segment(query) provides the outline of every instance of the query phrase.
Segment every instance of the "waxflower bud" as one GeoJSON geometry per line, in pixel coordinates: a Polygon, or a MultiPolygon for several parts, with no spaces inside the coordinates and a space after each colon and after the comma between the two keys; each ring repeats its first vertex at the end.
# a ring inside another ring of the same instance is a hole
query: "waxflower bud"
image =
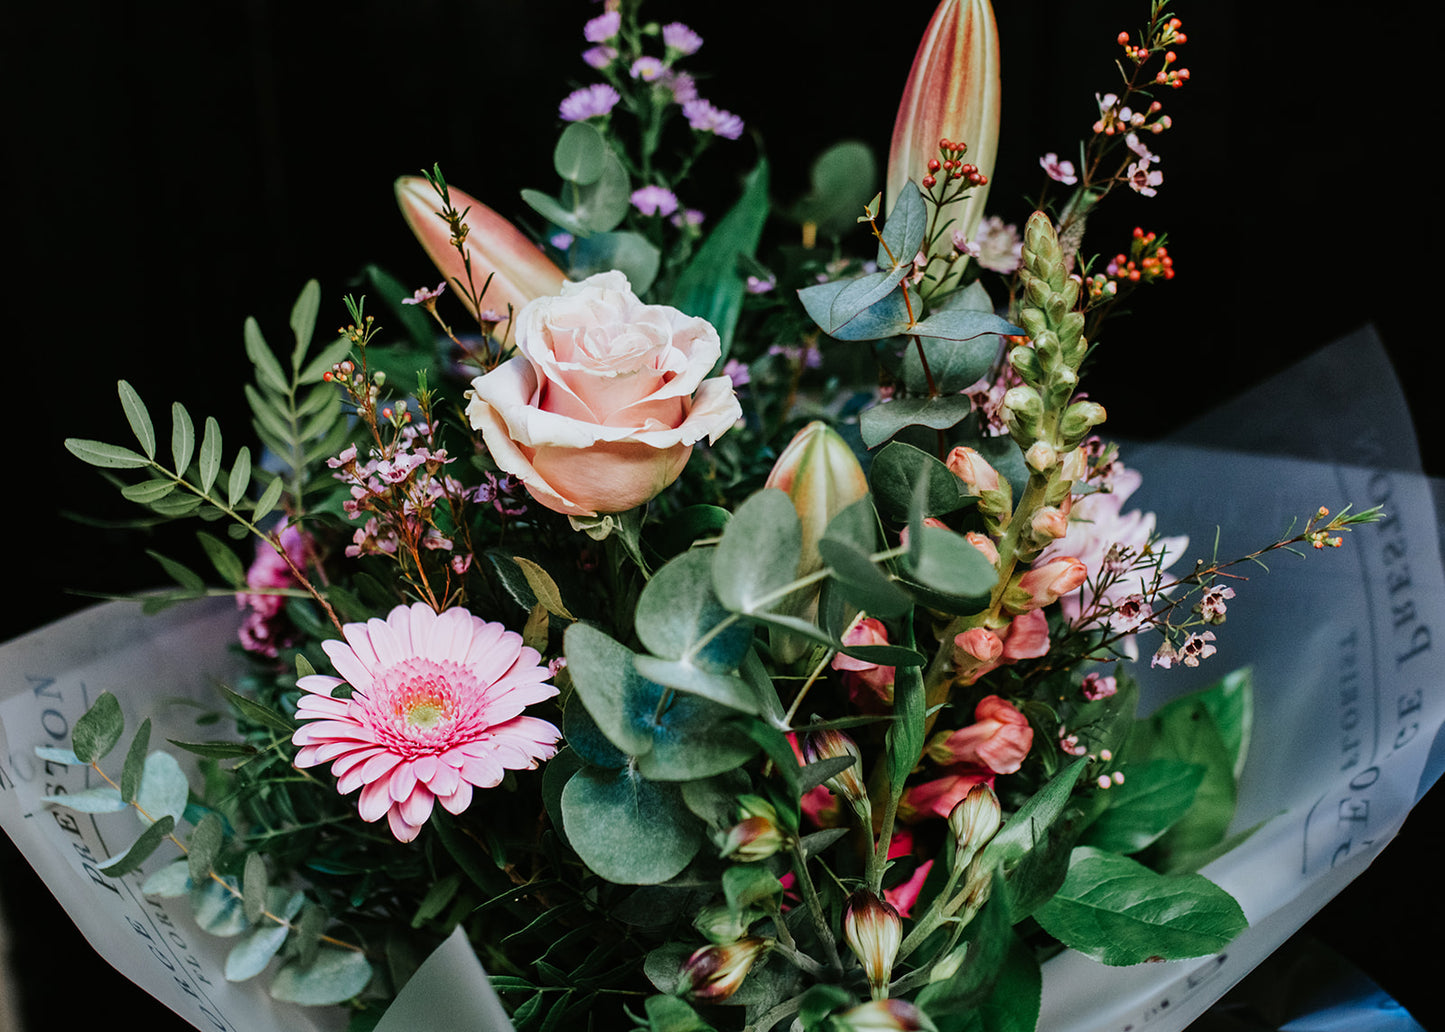
{"type": "Polygon", "coordinates": [[[840,772],[827,779],[824,783],[834,794],[848,801],[859,815],[866,827],[871,827],[871,804],[862,776],[862,759],[861,752],[855,742],[847,735],[837,730],[827,729],[809,732],[803,739],[803,756],[808,763],[848,756],[854,758],[854,763],[840,772]]]}
{"type": "Polygon", "coordinates": [[[935,1032],[935,1025],[915,1004],[907,1000],[890,998],[871,1001],[832,1017],[833,1026],[841,1032],[935,1032]]]}
{"type": "Polygon", "coordinates": [[[901,916],[892,905],[865,889],[853,893],[848,899],[843,918],[845,940],[858,958],[868,979],[871,991],[876,1000],[886,991],[894,961],[901,944],[901,916]]]}
{"type": "Polygon", "coordinates": [[[981,783],[973,786],[965,797],[950,812],[948,822],[955,839],[954,867],[961,872],[977,853],[996,833],[1001,823],[1001,808],[996,794],[990,785],[981,783]]]}
{"type": "Polygon", "coordinates": [[[740,987],[755,961],[771,947],[772,940],[750,935],[733,943],[705,946],[696,951],[683,963],[676,992],[694,999],[711,1002],[728,998],[740,987]]]}

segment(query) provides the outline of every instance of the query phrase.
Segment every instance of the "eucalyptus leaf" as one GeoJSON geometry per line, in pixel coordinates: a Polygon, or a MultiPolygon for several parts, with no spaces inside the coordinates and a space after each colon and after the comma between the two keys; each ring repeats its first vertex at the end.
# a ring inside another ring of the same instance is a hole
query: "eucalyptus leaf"
{"type": "Polygon", "coordinates": [[[109,786],[100,786],[75,793],[62,793],[40,797],[42,802],[60,805],[77,812],[86,813],[103,813],[118,812],[129,808],[129,804],[121,797],[121,793],[116,788],[109,786]]]}
{"type": "Polygon", "coordinates": [[[752,643],[752,627],[732,615],[715,594],[712,583],[713,554],[711,550],[699,548],[685,552],[671,560],[653,575],[639,597],[635,615],[636,633],[643,646],[655,655],[670,660],[682,661],[708,672],[722,674],[734,672],[752,643]]]}
{"type": "Polygon", "coordinates": [[[244,914],[234,877],[221,881],[205,876],[200,880],[192,876],[196,886],[191,895],[192,916],[201,928],[211,934],[221,937],[232,937],[245,931],[251,926],[244,914]]]}
{"type": "Polygon", "coordinates": [[[568,275],[578,279],[609,270],[620,270],[626,277],[634,293],[643,294],[651,287],[661,267],[661,251],[641,234],[625,231],[603,231],[579,238],[574,244],[570,253],[572,264],[568,275]]]}
{"type": "Polygon", "coordinates": [[[254,923],[260,920],[267,903],[268,878],[265,860],[261,853],[251,852],[246,855],[243,869],[242,884],[242,902],[243,912],[248,922],[254,923]]]}
{"type": "MultiPolygon", "coordinates": [[[[147,755],[135,799],[138,815],[148,815],[149,820],[158,821],[169,816],[173,825],[180,820],[185,811],[189,793],[189,786],[185,775],[174,757],[165,752],[155,751],[147,755]]],[[[142,821],[148,816],[141,816],[142,821]]]]}
{"type": "Polygon", "coordinates": [[[991,335],[969,340],[948,340],[930,336],[920,336],[916,342],[911,340],[903,351],[899,374],[905,385],[911,392],[922,393],[934,390],[946,394],[962,392],[988,374],[998,353],[998,338],[991,335]]]}
{"type": "Polygon", "coordinates": [[[961,509],[973,500],[957,476],[938,458],[912,445],[895,441],[885,445],[874,458],[869,470],[869,481],[878,510],[886,518],[899,523],[906,522],[920,480],[927,485],[922,499],[921,516],[940,517],[961,509]]]}
{"type": "Polygon", "coordinates": [[[616,884],[658,884],[680,873],[696,854],[703,840],[702,823],[684,808],[677,785],[650,781],[631,771],[600,771],[583,767],[568,782],[562,794],[561,807],[569,843],[588,866],[600,876],[616,884]]]}
{"type": "Polygon", "coordinates": [[[270,995],[279,1001],[314,1006],[339,1004],[360,994],[371,980],[373,974],[371,965],[363,953],[322,945],[308,967],[296,962],[285,965],[277,974],[270,987],[270,995]]]}
{"type": "MultiPolygon", "coordinates": [[[[226,979],[233,982],[244,981],[261,973],[280,950],[292,929],[289,925],[267,920],[241,939],[228,953],[223,972],[226,979]]],[[[281,901],[284,894],[281,889],[272,889],[269,895],[270,907],[288,923],[298,913],[305,900],[304,894],[298,891],[281,901]]]]}
{"type": "Polygon", "coordinates": [[[127,804],[135,799],[141,781],[147,755],[152,725],[151,719],[146,717],[132,739],[125,759],[120,780],[120,796],[127,804]]]}
{"type": "Polygon", "coordinates": [[[124,729],[124,719],[118,700],[110,692],[102,692],[96,700],[76,722],[72,730],[72,750],[81,763],[92,764],[104,758],[117,744],[124,729]]]}
{"type": "Polygon", "coordinates": [[[877,163],[872,151],[864,142],[848,139],[832,145],[814,160],[810,168],[810,191],[791,210],[790,215],[799,222],[816,224],[819,233],[826,237],[836,239],[857,227],[857,217],[877,190],[877,163]]]}
{"type": "Polygon", "coordinates": [[[792,501],[779,489],[764,489],[751,496],[737,508],[713,554],[712,573],[714,586],[721,603],[732,611],[751,615],[764,612],[781,602],[786,595],[785,588],[794,582],[801,552],[801,526],[792,501]]]}
{"type": "Polygon", "coordinates": [[[568,664],[568,670],[579,696],[598,726],[611,742],[629,756],[643,755],[652,748],[652,736],[633,722],[634,699],[648,690],[635,668],[632,652],[603,632],[587,624],[575,622],[564,634],[564,651],[568,664]]]}
{"type": "Polygon", "coordinates": [[[998,579],[998,572],[986,556],[963,536],[945,528],[921,525],[910,528],[909,548],[903,559],[907,573],[924,586],[962,598],[977,599],[980,607],[985,604],[998,579]]]}
{"type": "Polygon", "coordinates": [[[972,410],[972,402],[965,394],[930,397],[896,399],[874,405],[860,413],[859,429],[865,443],[870,449],[883,443],[907,427],[920,426],[933,430],[950,429],[968,417],[972,410]]]}
{"type": "Polygon", "coordinates": [[[580,185],[588,185],[597,181],[603,173],[608,145],[601,132],[589,123],[583,121],[570,123],[561,134],[553,153],[554,168],[561,179],[580,185]]]}
{"type": "Polygon", "coordinates": [[[914,258],[921,249],[927,232],[928,212],[921,190],[911,180],[900,192],[883,228],[876,259],[880,267],[890,267],[896,270],[911,269],[914,258]]]}
{"type": "Polygon", "coordinates": [[[170,817],[165,815],[144,830],[124,855],[112,858],[99,865],[99,870],[111,877],[118,878],[139,868],[155,851],[166,837],[170,835],[174,827],[174,820],[170,817]]]}
{"type": "Polygon", "coordinates": [[[189,850],[187,856],[189,875],[192,882],[199,886],[203,885],[208,879],[223,842],[224,831],[221,819],[214,813],[207,813],[196,825],[189,841],[189,850]]]}
{"type": "Polygon", "coordinates": [[[141,887],[141,891],[144,895],[165,898],[176,898],[187,895],[192,889],[188,861],[183,858],[156,870],[146,878],[141,887]]]}

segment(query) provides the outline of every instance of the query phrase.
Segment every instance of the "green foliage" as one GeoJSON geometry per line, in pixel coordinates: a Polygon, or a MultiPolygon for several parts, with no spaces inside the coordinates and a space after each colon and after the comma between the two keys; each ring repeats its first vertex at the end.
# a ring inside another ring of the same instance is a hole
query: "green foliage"
{"type": "Polygon", "coordinates": [[[80,762],[86,764],[95,763],[104,758],[118,743],[124,728],[124,719],[117,698],[108,692],[102,692],[95,702],[76,722],[72,732],[72,750],[80,762]]]}

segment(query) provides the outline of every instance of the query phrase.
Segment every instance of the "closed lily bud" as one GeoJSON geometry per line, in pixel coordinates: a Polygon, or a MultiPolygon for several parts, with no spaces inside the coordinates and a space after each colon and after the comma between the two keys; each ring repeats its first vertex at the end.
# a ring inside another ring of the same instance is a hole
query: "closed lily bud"
{"type": "MultiPolygon", "coordinates": [[[[992,176],[997,152],[1001,96],[999,47],[996,24],[989,0],[944,0],[938,6],[919,45],[901,100],[892,135],[885,191],[886,210],[890,211],[909,180],[922,181],[929,160],[938,156],[940,141],[947,139],[968,145],[964,160],[976,166],[986,176],[992,176]]],[[[953,230],[972,241],[982,217],[988,190],[987,181],[973,188],[968,198],[950,210],[953,230]]],[[[951,234],[940,234],[934,251],[951,250],[951,234]]]]}
{"type": "Polygon", "coordinates": [[[861,963],[875,1000],[886,993],[894,962],[902,941],[902,922],[898,911],[889,903],[865,889],[852,893],[846,905],[843,920],[845,939],[861,963]]]}
{"type": "Polygon", "coordinates": [[[853,765],[827,779],[824,783],[834,794],[846,800],[860,817],[864,826],[871,828],[871,804],[863,778],[863,765],[861,752],[855,742],[847,735],[837,730],[826,729],[809,732],[803,739],[803,756],[808,763],[848,756],[854,759],[853,765]]]}
{"type": "MultiPolygon", "coordinates": [[[[472,290],[481,291],[489,275],[493,276],[480,304],[506,318],[508,306],[516,313],[533,298],[560,294],[565,275],[543,252],[507,220],[455,187],[448,188],[452,207],[466,212],[463,222],[469,230],[462,245],[471,259],[472,290]]],[[[435,265],[448,279],[466,285],[467,275],[460,252],[452,243],[449,225],[437,214],[441,201],[424,177],[404,175],[395,182],[395,193],[403,216],[435,265]]]]}
{"type": "MultiPolygon", "coordinates": [[[[839,512],[866,496],[869,490],[867,479],[857,458],[845,440],[823,421],[813,421],[799,431],[779,456],[763,486],[787,492],[800,519],[802,535],[800,560],[796,575],[803,577],[820,570],[824,565],[817,547],[829,522],[839,512]]],[[[793,662],[810,647],[810,643],[799,636],[784,633],[773,635],[774,652],[782,662],[793,662]]],[[[816,589],[809,593],[798,593],[785,602],[782,611],[795,616],[810,616],[816,601],[816,589]]]]}
{"type": "Polygon", "coordinates": [[[1015,587],[1006,593],[1005,606],[1018,614],[1051,605],[1061,597],[1078,589],[1087,580],[1088,572],[1086,565],[1074,556],[1059,556],[1042,563],[1025,572],[1019,579],[1015,587]]]}
{"type": "Polygon", "coordinates": [[[935,1032],[936,1026],[914,1003],[901,999],[882,999],[871,1001],[832,1016],[833,1026],[842,1032],[935,1032]]]}
{"type": "Polygon", "coordinates": [[[694,952],[683,964],[676,993],[695,1000],[714,1002],[728,998],[739,989],[752,966],[772,945],[772,940],[751,935],[732,943],[705,946],[694,952]]]}
{"type": "Polygon", "coordinates": [[[955,839],[954,866],[961,872],[978,852],[994,836],[1001,824],[1001,808],[994,789],[988,784],[981,783],[973,786],[965,797],[950,812],[948,822],[955,839]]]}

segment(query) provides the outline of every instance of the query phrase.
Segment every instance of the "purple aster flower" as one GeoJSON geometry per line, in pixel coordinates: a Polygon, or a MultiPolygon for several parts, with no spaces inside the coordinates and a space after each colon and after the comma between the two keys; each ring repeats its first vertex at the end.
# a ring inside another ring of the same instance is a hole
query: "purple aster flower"
{"type": "Polygon", "coordinates": [[[731,113],[716,107],[704,99],[698,98],[683,104],[683,112],[693,130],[704,132],[710,132],[727,139],[737,139],[741,136],[744,126],[742,119],[731,113]]]}
{"type": "Polygon", "coordinates": [[[650,82],[659,78],[664,71],[664,66],[661,60],[655,57],[645,56],[636,59],[630,67],[629,72],[632,78],[650,82]]]}
{"type": "Polygon", "coordinates": [[[705,221],[705,213],[698,209],[687,208],[679,211],[673,215],[670,221],[679,228],[700,226],[705,221]]]}
{"type": "Polygon", "coordinates": [[[606,45],[597,45],[583,52],[582,57],[587,64],[595,69],[601,70],[606,68],[618,57],[618,52],[614,47],[606,45]]]}
{"type": "Polygon", "coordinates": [[[674,22],[663,26],[662,31],[663,41],[668,50],[673,51],[680,55],[689,55],[695,53],[701,46],[703,42],[702,38],[688,26],[680,22],[674,22]]]}
{"type": "Polygon", "coordinates": [[[559,106],[559,114],[564,121],[574,122],[607,115],[620,100],[620,95],[612,86],[605,84],[597,84],[581,88],[568,95],[559,106]]]}
{"type": "Polygon", "coordinates": [[[668,69],[657,79],[659,84],[667,88],[672,93],[674,101],[679,104],[685,104],[698,98],[696,83],[692,76],[685,72],[678,72],[668,69]]]}
{"type": "Polygon", "coordinates": [[[672,192],[663,187],[655,185],[649,185],[632,192],[630,200],[644,215],[657,215],[668,216],[678,210],[678,200],[672,192]]]}
{"type": "Polygon", "coordinates": [[[621,15],[619,11],[610,11],[589,20],[584,27],[584,38],[590,43],[603,43],[615,37],[620,29],[621,15]]]}

